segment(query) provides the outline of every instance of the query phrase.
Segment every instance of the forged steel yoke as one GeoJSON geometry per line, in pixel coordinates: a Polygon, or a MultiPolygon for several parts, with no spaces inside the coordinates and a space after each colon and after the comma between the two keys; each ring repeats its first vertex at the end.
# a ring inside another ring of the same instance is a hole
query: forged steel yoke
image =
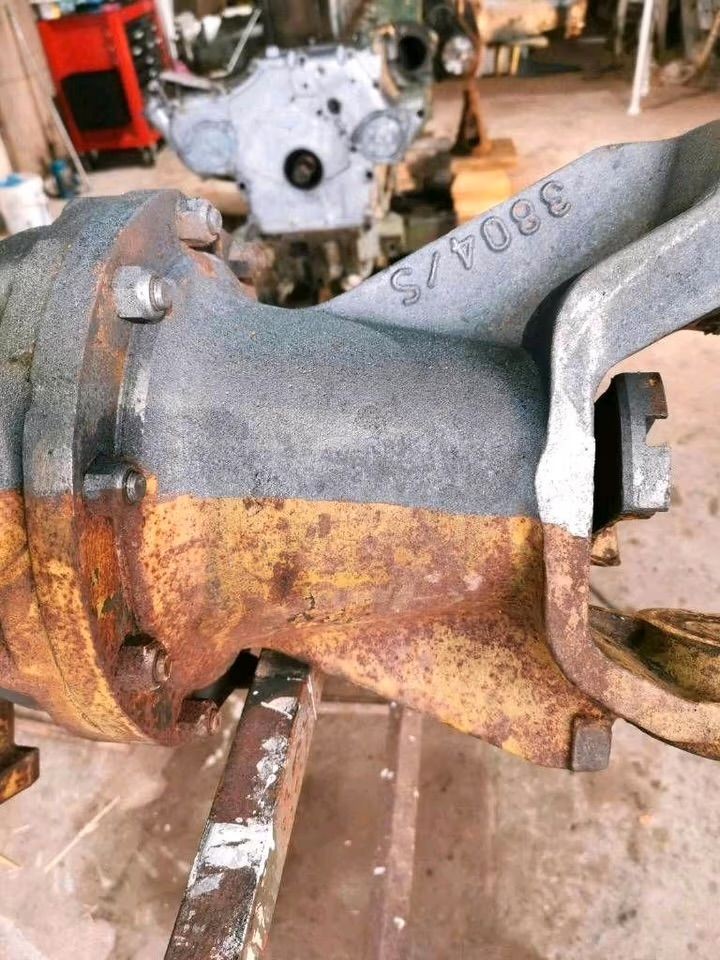
{"type": "Polygon", "coordinates": [[[22,695],[86,737],[174,742],[213,729],[217,705],[197,694],[226,673],[242,649],[275,648],[397,699],[539,764],[594,770],[607,764],[612,720],[619,715],[663,739],[708,756],[720,756],[720,681],[713,657],[720,635],[715,617],[654,610],[628,617],[589,607],[589,567],[594,515],[605,529],[624,515],[647,515],[668,505],[667,451],[643,447],[648,421],[665,414],[657,374],[617,377],[608,401],[593,404],[602,378],[622,359],[681,327],[713,330],[720,301],[717,230],[720,207],[720,122],[664,142],[607,147],[595,151],[327,304],[293,312],[253,301],[225,262],[211,207],[168,190],[73,202],[54,225],[14,237],[0,245],[0,688],[22,695]],[[596,480],[607,466],[616,490],[596,480]]]}

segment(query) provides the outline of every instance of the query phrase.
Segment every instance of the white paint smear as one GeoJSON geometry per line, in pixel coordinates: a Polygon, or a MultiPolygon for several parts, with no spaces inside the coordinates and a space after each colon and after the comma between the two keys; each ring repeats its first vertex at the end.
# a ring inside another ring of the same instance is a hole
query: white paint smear
{"type": "Polygon", "coordinates": [[[190,874],[188,885],[188,896],[192,898],[211,892],[218,887],[223,873],[230,870],[250,869],[259,877],[264,870],[268,859],[275,846],[273,823],[263,820],[249,819],[243,822],[209,824],[190,874]]]}
{"type": "Polygon", "coordinates": [[[270,701],[262,701],[261,706],[281,714],[291,721],[294,718],[295,712],[293,708],[297,705],[296,698],[289,696],[275,698],[270,701]]]}

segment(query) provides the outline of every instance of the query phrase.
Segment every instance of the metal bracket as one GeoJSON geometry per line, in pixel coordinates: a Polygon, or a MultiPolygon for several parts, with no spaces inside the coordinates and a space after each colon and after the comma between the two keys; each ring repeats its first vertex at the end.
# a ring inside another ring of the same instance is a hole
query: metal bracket
{"type": "Polygon", "coordinates": [[[14,706],[10,701],[0,700],[0,805],[33,784],[39,775],[39,752],[37,748],[16,745],[14,737],[14,706]]]}
{"type": "Polygon", "coordinates": [[[659,511],[666,511],[670,505],[670,448],[665,444],[654,446],[647,444],[649,432],[656,420],[667,418],[667,406],[662,380],[658,373],[622,373],[613,378],[607,391],[600,397],[595,406],[595,462],[593,530],[599,530],[621,519],[649,517],[659,511]]]}

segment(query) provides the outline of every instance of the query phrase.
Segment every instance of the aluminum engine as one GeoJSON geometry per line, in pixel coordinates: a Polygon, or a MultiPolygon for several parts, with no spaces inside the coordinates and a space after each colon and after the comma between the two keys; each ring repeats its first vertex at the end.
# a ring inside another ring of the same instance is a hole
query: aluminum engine
{"type": "Polygon", "coordinates": [[[337,45],[283,51],[271,46],[261,58],[254,60],[246,77],[232,89],[211,88],[206,92],[184,94],[182,99],[171,100],[160,90],[148,106],[149,117],[189,168],[203,176],[233,177],[247,196],[253,223],[262,234],[270,235],[363,227],[384,206],[383,181],[377,168],[400,160],[422,125],[425,112],[423,90],[413,86],[402,91],[388,76],[382,55],[371,48],[353,49],[337,45]]]}

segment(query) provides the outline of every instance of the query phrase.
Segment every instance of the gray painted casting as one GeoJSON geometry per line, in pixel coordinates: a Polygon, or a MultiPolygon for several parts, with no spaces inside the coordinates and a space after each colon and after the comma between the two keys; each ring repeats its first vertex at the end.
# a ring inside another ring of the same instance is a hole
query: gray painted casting
{"type": "Polygon", "coordinates": [[[43,496],[81,490],[84,476],[98,458],[135,465],[144,475],[156,475],[159,495],[270,497],[391,503],[463,514],[536,516],[583,536],[593,516],[593,394],[607,370],[643,346],[716,310],[720,302],[717,242],[720,122],[673,140],[597,150],[324,306],[294,312],[250,301],[227,266],[210,251],[193,249],[177,236],[177,193],[170,191],[73,202],[54,225],[13,238],[0,246],[0,437],[0,483],[43,496]],[[137,267],[166,280],[173,292],[172,306],[158,322],[137,325],[118,318],[110,290],[118,269],[137,267]],[[124,356],[120,385],[114,375],[117,354],[124,356]]]}

